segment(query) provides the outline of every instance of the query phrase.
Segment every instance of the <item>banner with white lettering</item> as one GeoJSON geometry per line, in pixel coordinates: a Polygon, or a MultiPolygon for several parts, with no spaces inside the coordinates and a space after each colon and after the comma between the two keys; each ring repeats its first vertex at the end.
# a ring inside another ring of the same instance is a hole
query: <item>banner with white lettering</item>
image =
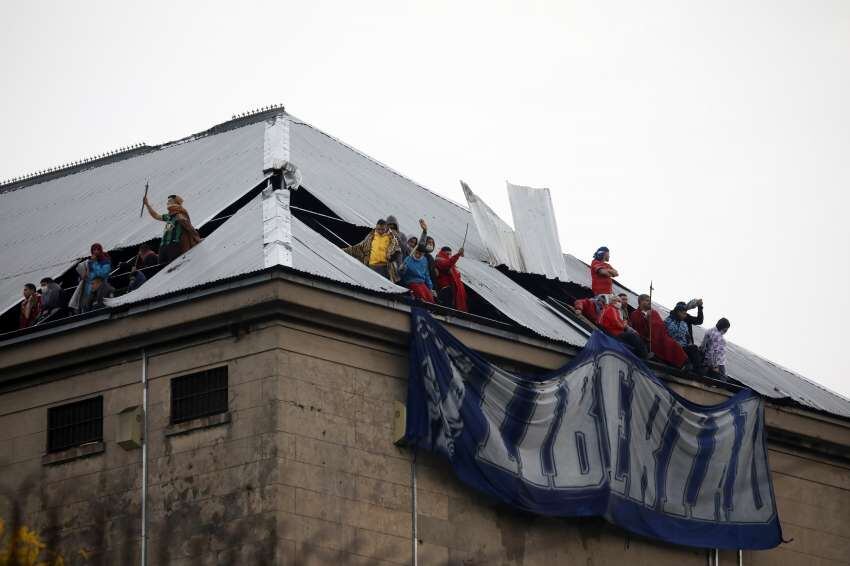
{"type": "Polygon", "coordinates": [[[413,309],[406,442],[446,455],[461,481],[498,501],[529,512],[553,516],[600,516],[633,533],[687,546],[728,549],[772,549],[782,541],[767,458],[762,400],[748,389],[713,407],[694,404],[671,390],[619,342],[597,331],[579,355],[565,367],[542,375],[518,375],[496,367],[468,349],[422,309],[413,309]]]}

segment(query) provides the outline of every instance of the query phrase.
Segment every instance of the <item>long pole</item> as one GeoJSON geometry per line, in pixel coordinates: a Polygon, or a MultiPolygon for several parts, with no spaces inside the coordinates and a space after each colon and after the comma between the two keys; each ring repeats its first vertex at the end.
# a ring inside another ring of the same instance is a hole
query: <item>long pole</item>
{"type": "Polygon", "coordinates": [[[652,350],[652,301],[653,285],[651,280],[650,285],[649,292],[650,308],[648,318],[648,335],[649,347],[650,353],[652,350]]]}
{"type": "Polygon", "coordinates": [[[147,355],[143,348],[142,354],[143,424],[142,453],[142,471],[141,494],[141,566],[147,566],[147,473],[148,475],[147,467],[148,427],[148,394],[147,371],[147,355]]]}
{"type": "Polygon", "coordinates": [[[469,223],[467,223],[466,226],[465,232],[462,244],[461,243],[461,248],[464,248],[468,233],[469,223]]]}
{"type": "MultiPolygon", "coordinates": [[[[144,197],[147,198],[149,187],[149,180],[150,179],[146,178],[145,189],[144,197]]],[[[145,206],[144,202],[144,198],[143,199],[140,211],[140,218],[142,218],[145,206]]]]}
{"type": "Polygon", "coordinates": [[[417,450],[414,446],[411,462],[411,480],[412,502],[412,562],[413,566],[418,566],[418,546],[417,495],[416,462],[417,450]]]}

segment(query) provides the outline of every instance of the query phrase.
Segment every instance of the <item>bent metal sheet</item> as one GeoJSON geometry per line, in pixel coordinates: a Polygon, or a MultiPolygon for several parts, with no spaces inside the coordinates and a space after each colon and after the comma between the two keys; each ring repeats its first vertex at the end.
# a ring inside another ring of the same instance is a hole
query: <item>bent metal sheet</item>
{"type": "Polygon", "coordinates": [[[687,546],[728,549],[764,549],[776,547],[782,539],[767,459],[762,399],[746,389],[717,406],[698,406],[672,391],[620,343],[597,331],[571,364],[543,375],[517,375],[494,366],[467,348],[422,309],[413,309],[406,442],[446,455],[460,480],[492,499],[529,512],[552,516],[600,516],[633,533],[687,546]]]}

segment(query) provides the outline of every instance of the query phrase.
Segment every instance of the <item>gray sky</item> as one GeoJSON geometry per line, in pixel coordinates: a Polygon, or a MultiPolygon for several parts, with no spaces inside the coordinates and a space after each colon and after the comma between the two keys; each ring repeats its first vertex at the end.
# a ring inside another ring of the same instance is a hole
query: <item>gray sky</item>
{"type": "Polygon", "coordinates": [[[505,181],[551,188],[564,249],[586,260],[600,244],[609,246],[623,283],[640,292],[653,280],[658,300],[671,306],[677,300],[703,296],[709,324],[726,315],[732,322],[729,339],[849,396],[850,359],[845,353],[850,296],[847,289],[850,210],[845,190],[850,180],[850,3],[842,0],[582,2],[318,2],[299,3],[57,2],[6,3],[0,18],[0,180],[142,141],[153,144],[182,137],[230,118],[232,114],[275,103],[440,193],[464,203],[458,180],[462,178],[510,223],[505,181]]]}

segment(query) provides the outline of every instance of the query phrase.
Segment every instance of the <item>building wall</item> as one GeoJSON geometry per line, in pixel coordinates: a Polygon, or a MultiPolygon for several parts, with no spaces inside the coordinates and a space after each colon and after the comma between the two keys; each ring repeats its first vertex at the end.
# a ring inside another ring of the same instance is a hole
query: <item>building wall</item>
{"type": "MultiPolygon", "coordinates": [[[[412,548],[411,451],[392,445],[393,402],[406,398],[407,358],[403,339],[376,340],[364,335],[307,323],[302,320],[263,322],[238,333],[210,336],[166,351],[154,348],[149,360],[150,398],[149,462],[150,564],[410,564],[412,548]],[[169,435],[169,381],[172,377],[224,363],[229,366],[230,422],[169,435]]],[[[139,352],[132,352],[76,374],[47,376],[52,380],[0,394],[0,516],[6,524],[5,542],[13,525],[29,527],[45,546],[41,553],[60,552],[69,564],[138,564],[140,525],[140,450],[124,450],[114,442],[116,414],[127,406],[141,404],[139,352]],[[105,396],[104,452],[59,464],[43,465],[47,407],[100,393],[105,396]]],[[[706,564],[705,552],[636,539],[598,519],[551,519],[532,516],[489,503],[458,482],[441,458],[419,453],[416,466],[419,564],[491,565],[582,564],[706,564]]],[[[770,458],[785,537],[794,541],[770,552],[745,552],[744,564],[822,565],[850,563],[850,469],[843,463],[773,445],[770,458]]],[[[685,395],[702,401],[706,393],[677,386],[685,395]]],[[[721,563],[734,564],[734,555],[723,553],[721,563]]],[[[481,345],[495,339],[477,336],[481,345]]]]}

